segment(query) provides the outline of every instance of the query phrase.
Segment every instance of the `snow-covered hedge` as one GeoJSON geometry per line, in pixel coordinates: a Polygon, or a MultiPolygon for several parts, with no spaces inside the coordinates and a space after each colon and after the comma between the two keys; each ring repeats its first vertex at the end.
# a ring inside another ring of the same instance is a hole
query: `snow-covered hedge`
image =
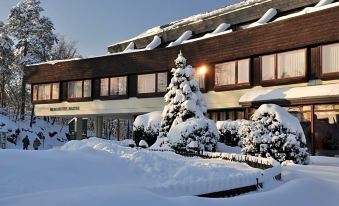
{"type": "Polygon", "coordinates": [[[192,118],[188,120],[172,127],[171,128],[168,134],[168,139],[171,146],[173,148],[176,150],[194,150],[215,151],[216,145],[219,139],[218,131],[214,122],[206,118],[200,118],[196,119],[192,118]]]}
{"type": "Polygon", "coordinates": [[[229,146],[235,147],[236,146],[240,146],[239,141],[240,143],[240,135],[238,134],[238,130],[241,125],[243,120],[237,120],[235,121],[229,120],[225,121],[218,121],[216,124],[219,134],[220,137],[219,142],[221,142],[229,146]]]}
{"type": "Polygon", "coordinates": [[[153,112],[142,115],[137,116],[133,124],[133,127],[135,142],[138,143],[142,140],[146,141],[148,145],[150,145],[154,144],[159,134],[160,125],[161,119],[161,113],[160,111],[157,111],[153,112]]]}
{"type": "Polygon", "coordinates": [[[258,108],[252,117],[252,121],[245,122],[240,128],[239,133],[242,139],[241,141],[242,147],[242,153],[262,157],[272,157],[280,162],[287,160],[291,160],[295,163],[300,164],[307,164],[309,160],[309,155],[306,146],[306,139],[301,126],[299,120],[282,108],[273,104],[264,104],[258,108]]]}

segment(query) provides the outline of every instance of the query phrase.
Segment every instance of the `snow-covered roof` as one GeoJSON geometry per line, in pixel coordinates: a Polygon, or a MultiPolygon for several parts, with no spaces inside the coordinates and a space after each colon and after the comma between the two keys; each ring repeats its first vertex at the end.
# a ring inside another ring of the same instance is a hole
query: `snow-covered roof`
{"type": "Polygon", "coordinates": [[[28,66],[35,66],[48,64],[53,65],[61,62],[65,62],[79,60],[83,59],[81,58],[72,58],[72,59],[56,60],[55,60],[44,62],[33,64],[25,65],[28,66]]]}
{"type": "Polygon", "coordinates": [[[165,44],[170,43],[167,47],[177,46],[183,43],[187,43],[225,34],[233,31],[228,28],[232,25],[247,23],[249,24],[240,26],[239,28],[244,29],[263,25],[269,23],[273,20],[276,21],[317,11],[333,7],[338,3],[332,3],[336,0],[313,0],[302,2],[291,1],[286,1],[286,5],[282,6],[282,4],[277,1],[269,0],[243,0],[241,2],[211,11],[199,14],[186,18],[172,22],[168,24],[152,28],[133,38],[108,46],[109,52],[112,53],[118,53],[130,47],[130,42],[133,42],[140,49],[136,49],[132,52],[139,51],[143,51],[143,49],[151,40],[153,36],[157,35],[162,39],[165,44]],[[273,19],[277,16],[278,12],[283,12],[301,9],[305,8],[301,11],[279,17],[275,20],[273,19]],[[246,8],[250,14],[251,13],[250,17],[246,17],[246,8]],[[201,22],[205,22],[208,21],[205,26],[201,26],[201,22]],[[255,6],[258,9],[250,9],[255,6]],[[264,9],[266,9],[266,13],[263,14],[264,9]],[[206,33],[208,34],[203,36],[200,35],[206,33]],[[255,20],[255,22],[250,23],[255,20]],[[210,33],[213,29],[214,31],[210,33]]]}
{"type": "MultiPolygon", "coordinates": [[[[179,20],[174,21],[165,25],[159,26],[154,27],[149,29],[135,37],[132,38],[125,41],[119,42],[119,44],[128,42],[145,37],[150,36],[156,35],[166,31],[180,27],[184,25],[192,24],[208,18],[213,18],[226,13],[227,12],[232,12],[239,9],[242,9],[253,4],[258,3],[270,1],[272,0],[243,0],[243,1],[214,10],[207,12],[202,13],[195,15],[179,20]]],[[[117,44],[113,44],[108,46],[109,47],[116,45],[117,44]]]]}
{"type": "Polygon", "coordinates": [[[334,97],[336,96],[339,97],[339,83],[335,84],[320,85],[312,86],[297,87],[287,88],[266,89],[250,91],[246,93],[240,98],[239,103],[254,102],[260,102],[276,100],[280,100],[303,99],[307,99],[315,97],[319,98],[334,97]]]}

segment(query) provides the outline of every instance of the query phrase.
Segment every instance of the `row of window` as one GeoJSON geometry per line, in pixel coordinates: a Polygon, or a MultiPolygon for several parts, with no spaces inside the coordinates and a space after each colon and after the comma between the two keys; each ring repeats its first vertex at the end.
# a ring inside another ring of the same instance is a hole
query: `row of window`
{"type": "MultiPolygon", "coordinates": [[[[300,49],[291,51],[261,56],[260,59],[261,77],[261,81],[273,81],[283,79],[296,78],[305,77],[307,68],[307,49],[300,49]]],[[[215,65],[214,85],[217,88],[234,85],[250,85],[250,58],[238,60],[220,63],[215,65]]],[[[168,84],[168,72],[159,72],[161,73],[143,74],[137,76],[137,94],[161,93],[165,92],[168,84]]],[[[127,90],[128,80],[127,76],[104,78],[100,79],[100,96],[104,97],[113,96],[127,96],[128,88],[127,90]]],[[[327,74],[339,72],[339,43],[322,46],[321,53],[322,74],[327,74]]],[[[33,101],[59,100],[59,83],[51,83],[49,84],[41,84],[33,86],[33,101]]],[[[92,84],[91,80],[81,80],[77,81],[69,81],[67,90],[69,99],[87,98],[91,97],[92,84]]],[[[196,71],[193,78],[197,80],[201,88],[205,89],[205,73],[206,68],[202,68],[205,70],[196,71]]]]}

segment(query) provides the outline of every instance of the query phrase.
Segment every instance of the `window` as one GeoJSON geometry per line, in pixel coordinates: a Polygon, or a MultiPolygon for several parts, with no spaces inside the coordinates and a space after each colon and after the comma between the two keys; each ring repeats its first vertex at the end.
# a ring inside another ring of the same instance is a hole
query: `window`
{"type": "Polygon", "coordinates": [[[47,84],[39,84],[33,85],[32,98],[33,101],[41,101],[58,100],[59,98],[59,83],[49,83],[47,84]]]}
{"type": "Polygon", "coordinates": [[[262,56],[261,61],[262,76],[262,80],[271,80],[275,79],[275,55],[265,55],[267,56],[262,56]]]}
{"type": "Polygon", "coordinates": [[[261,78],[263,81],[279,79],[283,79],[297,77],[304,77],[306,69],[306,49],[302,49],[275,54],[263,56],[261,58],[261,78]]]}
{"type": "Polygon", "coordinates": [[[215,87],[219,87],[227,85],[244,84],[249,83],[250,62],[250,59],[245,59],[236,61],[228,62],[227,62],[215,65],[215,87]]]}
{"type": "Polygon", "coordinates": [[[68,98],[72,99],[73,98],[87,98],[91,97],[91,80],[80,80],[78,81],[72,81],[68,82],[68,98]]]}
{"type": "Polygon", "coordinates": [[[335,43],[337,44],[325,45],[327,46],[322,46],[322,73],[324,74],[328,73],[332,73],[339,72],[339,43],[335,43]]]}
{"type": "Polygon", "coordinates": [[[166,92],[167,86],[167,72],[162,72],[164,73],[158,73],[157,76],[158,77],[157,80],[157,92],[166,92]]]}
{"type": "Polygon", "coordinates": [[[140,94],[153,93],[157,93],[166,92],[168,80],[167,82],[167,72],[161,72],[163,73],[158,73],[148,74],[138,75],[138,93],[140,94]]]}
{"type": "Polygon", "coordinates": [[[195,79],[198,83],[200,89],[205,89],[205,76],[206,70],[207,70],[205,66],[204,66],[197,68],[193,74],[193,79],[195,79]]]}
{"type": "Polygon", "coordinates": [[[119,77],[105,78],[101,79],[100,90],[100,96],[113,96],[126,95],[127,93],[127,76],[122,76],[124,77],[119,77]]]}

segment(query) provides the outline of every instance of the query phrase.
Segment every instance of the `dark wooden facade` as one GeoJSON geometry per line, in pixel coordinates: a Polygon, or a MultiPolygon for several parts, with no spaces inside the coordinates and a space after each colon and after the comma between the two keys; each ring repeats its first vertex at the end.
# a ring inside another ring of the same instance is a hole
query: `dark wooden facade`
{"type": "MultiPolygon", "coordinates": [[[[205,65],[209,68],[206,77],[206,86],[205,91],[220,91],[249,88],[252,86],[271,86],[283,84],[306,82],[313,79],[323,79],[325,80],[339,78],[339,74],[333,74],[325,76],[321,74],[321,45],[339,41],[339,7],[334,7],[329,9],[308,14],[272,23],[262,26],[237,31],[227,34],[207,39],[200,40],[170,48],[161,48],[153,50],[133,53],[120,54],[79,60],[61,62],[54,64],[45,64],[28,66],[25,72],[27,83],[33,84],[53,82],[61,82],[61,92],[60,101],[67,101],[67,81],[74,80],[92,79],[93,84],[92,89],[92,97],[84,100],[100,99],[100,78],[127,75],[128,77],[128,95],[119,98],[137,97],[137,74],[141,74],[164,71],[169,71],[174,65],[174,60],[181,49],[189,64],[196,66],[205,65]],[[268,82],[262,82],[260,72],[260,56],[273,53],[291,50],[302,48],[307,49],[307,70],[305,76],[298,78],[277,80],[268,82]],[[251,58],[250,79],[250,84],[229,86],[222,88],[214,88],[214,64],[243,58],[251,58]]],[[[154,97],[159,96],[162,94],[155,94],[142,97],[154,97]]]]}
{"type": "MultiPolygon", "coordinates": [[[[251,57],[253,61],[252,75],[253,79],[253,85],[261,84],[256,76],[259,72],[259,61],[257,58],[261,55],[301,48],[308,48],[308,51],[312,57],[319,55],[319,46],[325,44],[339,41],[339,7],[334,7],[329,9],[308,14],[293,18],[271,23],[266,25],[233,32],[228,34],[184,44],[170,48],[163,48],[141,52],[121,54],[63,62],[52,64],[33,65],[26,68],[26,79],[28,84],[84,79],[137,74],[170,70],[174,65],[173,61],[181,49],[184,55],[193,66],[206,65],[212,66],[216,63],[251,57]]],[[[309,74],[307,78],[319,78],[320,68],[320,60],[312,61],[314,58],[310,58],[309,74]]]]}

